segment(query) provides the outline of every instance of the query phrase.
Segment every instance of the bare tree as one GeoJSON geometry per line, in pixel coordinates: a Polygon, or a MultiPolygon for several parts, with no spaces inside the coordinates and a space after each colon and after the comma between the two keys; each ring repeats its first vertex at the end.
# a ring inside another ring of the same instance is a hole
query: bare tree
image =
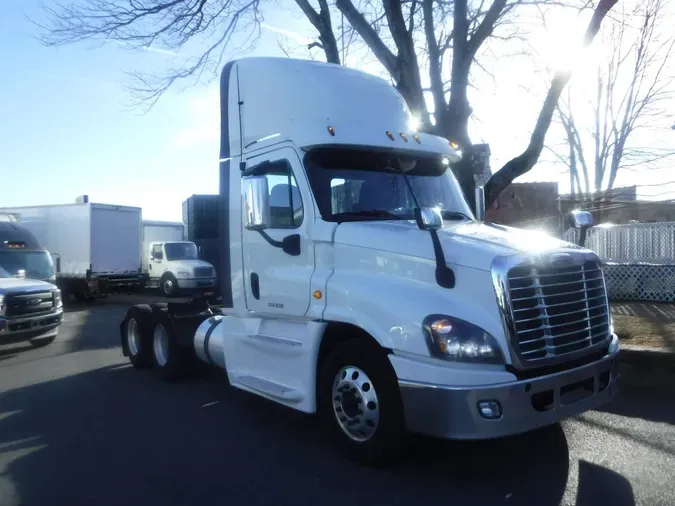
{"type": "Polygon", "coordinates": [[[613,190],[619,170],[647,169],[654,163],[675,155],[674,150],[653,145],[643,146],[634,140],[636,132],[654,127],[667,128],[672,116],[665,103],[673,97],[675,75],[669,65],[671,52],[675,39],[668,23],[664,23],[665,4],[663,0],[641,0],[630,10],[622,10],[609,22],[602,35],[610,50],[609,57],[597,66],[593,96],[572,103],[571,96],[575,94],[574,83],[570,95],[559,103],[558,110],[570,155],[568,159],[571,174],[578,174],[579,166],[585,180],[583,188],[579,185],[580,194],[613,190]],[[585,114],[592,119],[592,127],[585,129],[577,127],[576,117],[585,114]],[[593,179],[592,186],[589,180],[590,175],[593,179]]]}
{"type": "MultiPolygon", "coordinates": [[[[467,0],[363,0],[357,5],[351,0],[335,0],[334,9],[348,22],[349,30],[340,30],[339,37],[335,37],[331,9],[326,0],[316,0],[318,8],[306,0],[294,1],[318,33],[318,40],[308,46],[322,48],[327,61],[340,64],[340,45],[355,34],[384,69],[421,123],[423,130],[438,134],[457,144],[465,155],[455,170],[468,200],[472,203],[476,158],[469,133],[469,119],[472,113],[468,95],[472,68],[487,40],[492,37],[513,35],[513,31],[499,32],[512,23],[516,10],[537,4],[578,5],[576,0],[479,0],[470,4],[467,0]],[[428,111],[426,95],[431,94],[434,111],[428,111]]],[[[134,48],[146,48],[156,44],[167,49],[181,49],[189,40],[202,38],[208,42],[202,55],[163,76],[137,74],[134,92],[152,105],[176,81],[192,77],[199,79],[206,69],[215,73],[222,66],[224,53],[234,33],[245,35],[247,41],[254,41],[259,34],[263,17],[261,0],[88,0],[73,0],[69,4],[52,7],[43,6],[49,16],[42,41],[48,45],[59,45],[89,39],[114,40],[134,48]]],[[[560,94],[569,79],[569,74],[560,74],[554,78],[526,151],[506,164],[486,184],[486,199],[489,205],[513,179],[530,170],[537,161],[560,94]]],[[[600,27],[601,21],[617,0],[599,0],[586,34],[586,42],[590,43],[600,27]]]]}

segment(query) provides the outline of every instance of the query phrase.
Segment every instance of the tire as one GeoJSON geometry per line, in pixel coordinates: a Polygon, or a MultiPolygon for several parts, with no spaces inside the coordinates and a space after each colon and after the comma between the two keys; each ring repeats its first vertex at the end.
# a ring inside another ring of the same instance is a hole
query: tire
{"type": "Polygon", "coordinates": [[[160,280],[160,284],[159,288],[163,295],[170,298],[176,296],[178,292],[178,285],[177,280],[173,274],[169,273],[165,273],[160,280]]]}
{"type": "Polygon", "coordinates": [[[41,348],[53,343],[57,336],[55,335],[51,336],[42,338],[38,338],[29,340],[29,343],[32,347],[37,348],[41,348]]]}
{"type": "Polygon", "coordinates": [[[152,343],[153,313],[149,305],[142,304],[133,306],[129,309],[126,316],[121,325],[121,333],[122,345],[125,352],[133,366],[138,369],[149,368],[152,364],[152,343]]]}
{"type": "Polygon", "coordinates": [[[186,376],[190,369],[190,358],[187,350],[180,347],[177,338],[174,327],[166,311],[155,311],[155,324],[152,333],[152,360],[155,368],[163,379],[167,381],[173,381],[182,379],[186,376]]]}
{"type": "Polygon", "coordinates": [[[340,344],[326,359],[319,375],[318,398],[320,416],[340,450],[350,458],[364,464],[377,467],[392,464],[402,456],[407,446],[408,434],[405,428],[402,403],[396,375],[383,350],[363,340],[355,339],[340,344]]]}

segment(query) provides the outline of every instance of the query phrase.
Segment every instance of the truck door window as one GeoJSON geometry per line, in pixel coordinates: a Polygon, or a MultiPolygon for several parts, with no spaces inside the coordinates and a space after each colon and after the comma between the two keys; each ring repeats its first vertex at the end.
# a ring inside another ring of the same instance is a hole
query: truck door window
{"type": "Polygon", "coordinates": [[[157,244],[153,245],[152,252],[152,258],[155,260],[162,260],[163,258],[162,244],[157,244]]]}
{"type": "Polygon", "coordinates": [[[304,214],[301,196],[294,176],[288,162],[282,161],[271,164],[269,170],[263,174],[268,180],[270,211],[270,228],[275,229],[290,229],[299,227],[302,223],[304,214]]]}

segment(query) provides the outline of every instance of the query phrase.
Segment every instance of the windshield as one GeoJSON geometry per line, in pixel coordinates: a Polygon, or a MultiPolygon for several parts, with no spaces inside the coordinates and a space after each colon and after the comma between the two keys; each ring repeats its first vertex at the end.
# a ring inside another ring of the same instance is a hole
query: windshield
{"type": "Polygon", "coordinates": [[[420,207],[435,207],[440,209],[445,219],[472,219],[473,215],[464,198],[458,183],[446,160],[439,156],[418,156],[402,155],[391,152],[378,152],[350,149],[322,148],[308,153],[305,162],[309,181],[323,219],[327,221],[348,221],[380,219],[414,219],[415,196],[420,207]]]}
{"type": "Polygon", "coordinates": [[[0,277],[8,277],[17,276],[19,270],[25,270],[25,278],[40,280],[51,280],[55,275],[54,267],[51,255],[47,251],[7,250],[0,250],[0,277]]]}
{"type": "Polygon", "coordinates": [[[193,260],[198,258],[198,253],[196,245],[190,242],[177,242],[173,243],[165,243],[166,259],[170,261],[175,260],[193,260]]]}

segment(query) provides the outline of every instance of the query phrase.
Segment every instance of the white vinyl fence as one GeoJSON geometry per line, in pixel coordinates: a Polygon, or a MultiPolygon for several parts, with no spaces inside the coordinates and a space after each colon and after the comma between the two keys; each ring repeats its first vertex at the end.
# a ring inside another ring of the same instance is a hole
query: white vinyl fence
{"type": "MultiPolygon", "coordinates": [[[[605,273],[609,296],[614,300],[628,300],[670,302],[675,302],[675,222],[662,222],[660,223],[643,223],[607,226],[598,226],[588,231],[586,247],[595,251],[606,264],[605,273]]],[[[564,235],[565,240],[576,242],[579,232],[570,228],[564,235]]]]}

